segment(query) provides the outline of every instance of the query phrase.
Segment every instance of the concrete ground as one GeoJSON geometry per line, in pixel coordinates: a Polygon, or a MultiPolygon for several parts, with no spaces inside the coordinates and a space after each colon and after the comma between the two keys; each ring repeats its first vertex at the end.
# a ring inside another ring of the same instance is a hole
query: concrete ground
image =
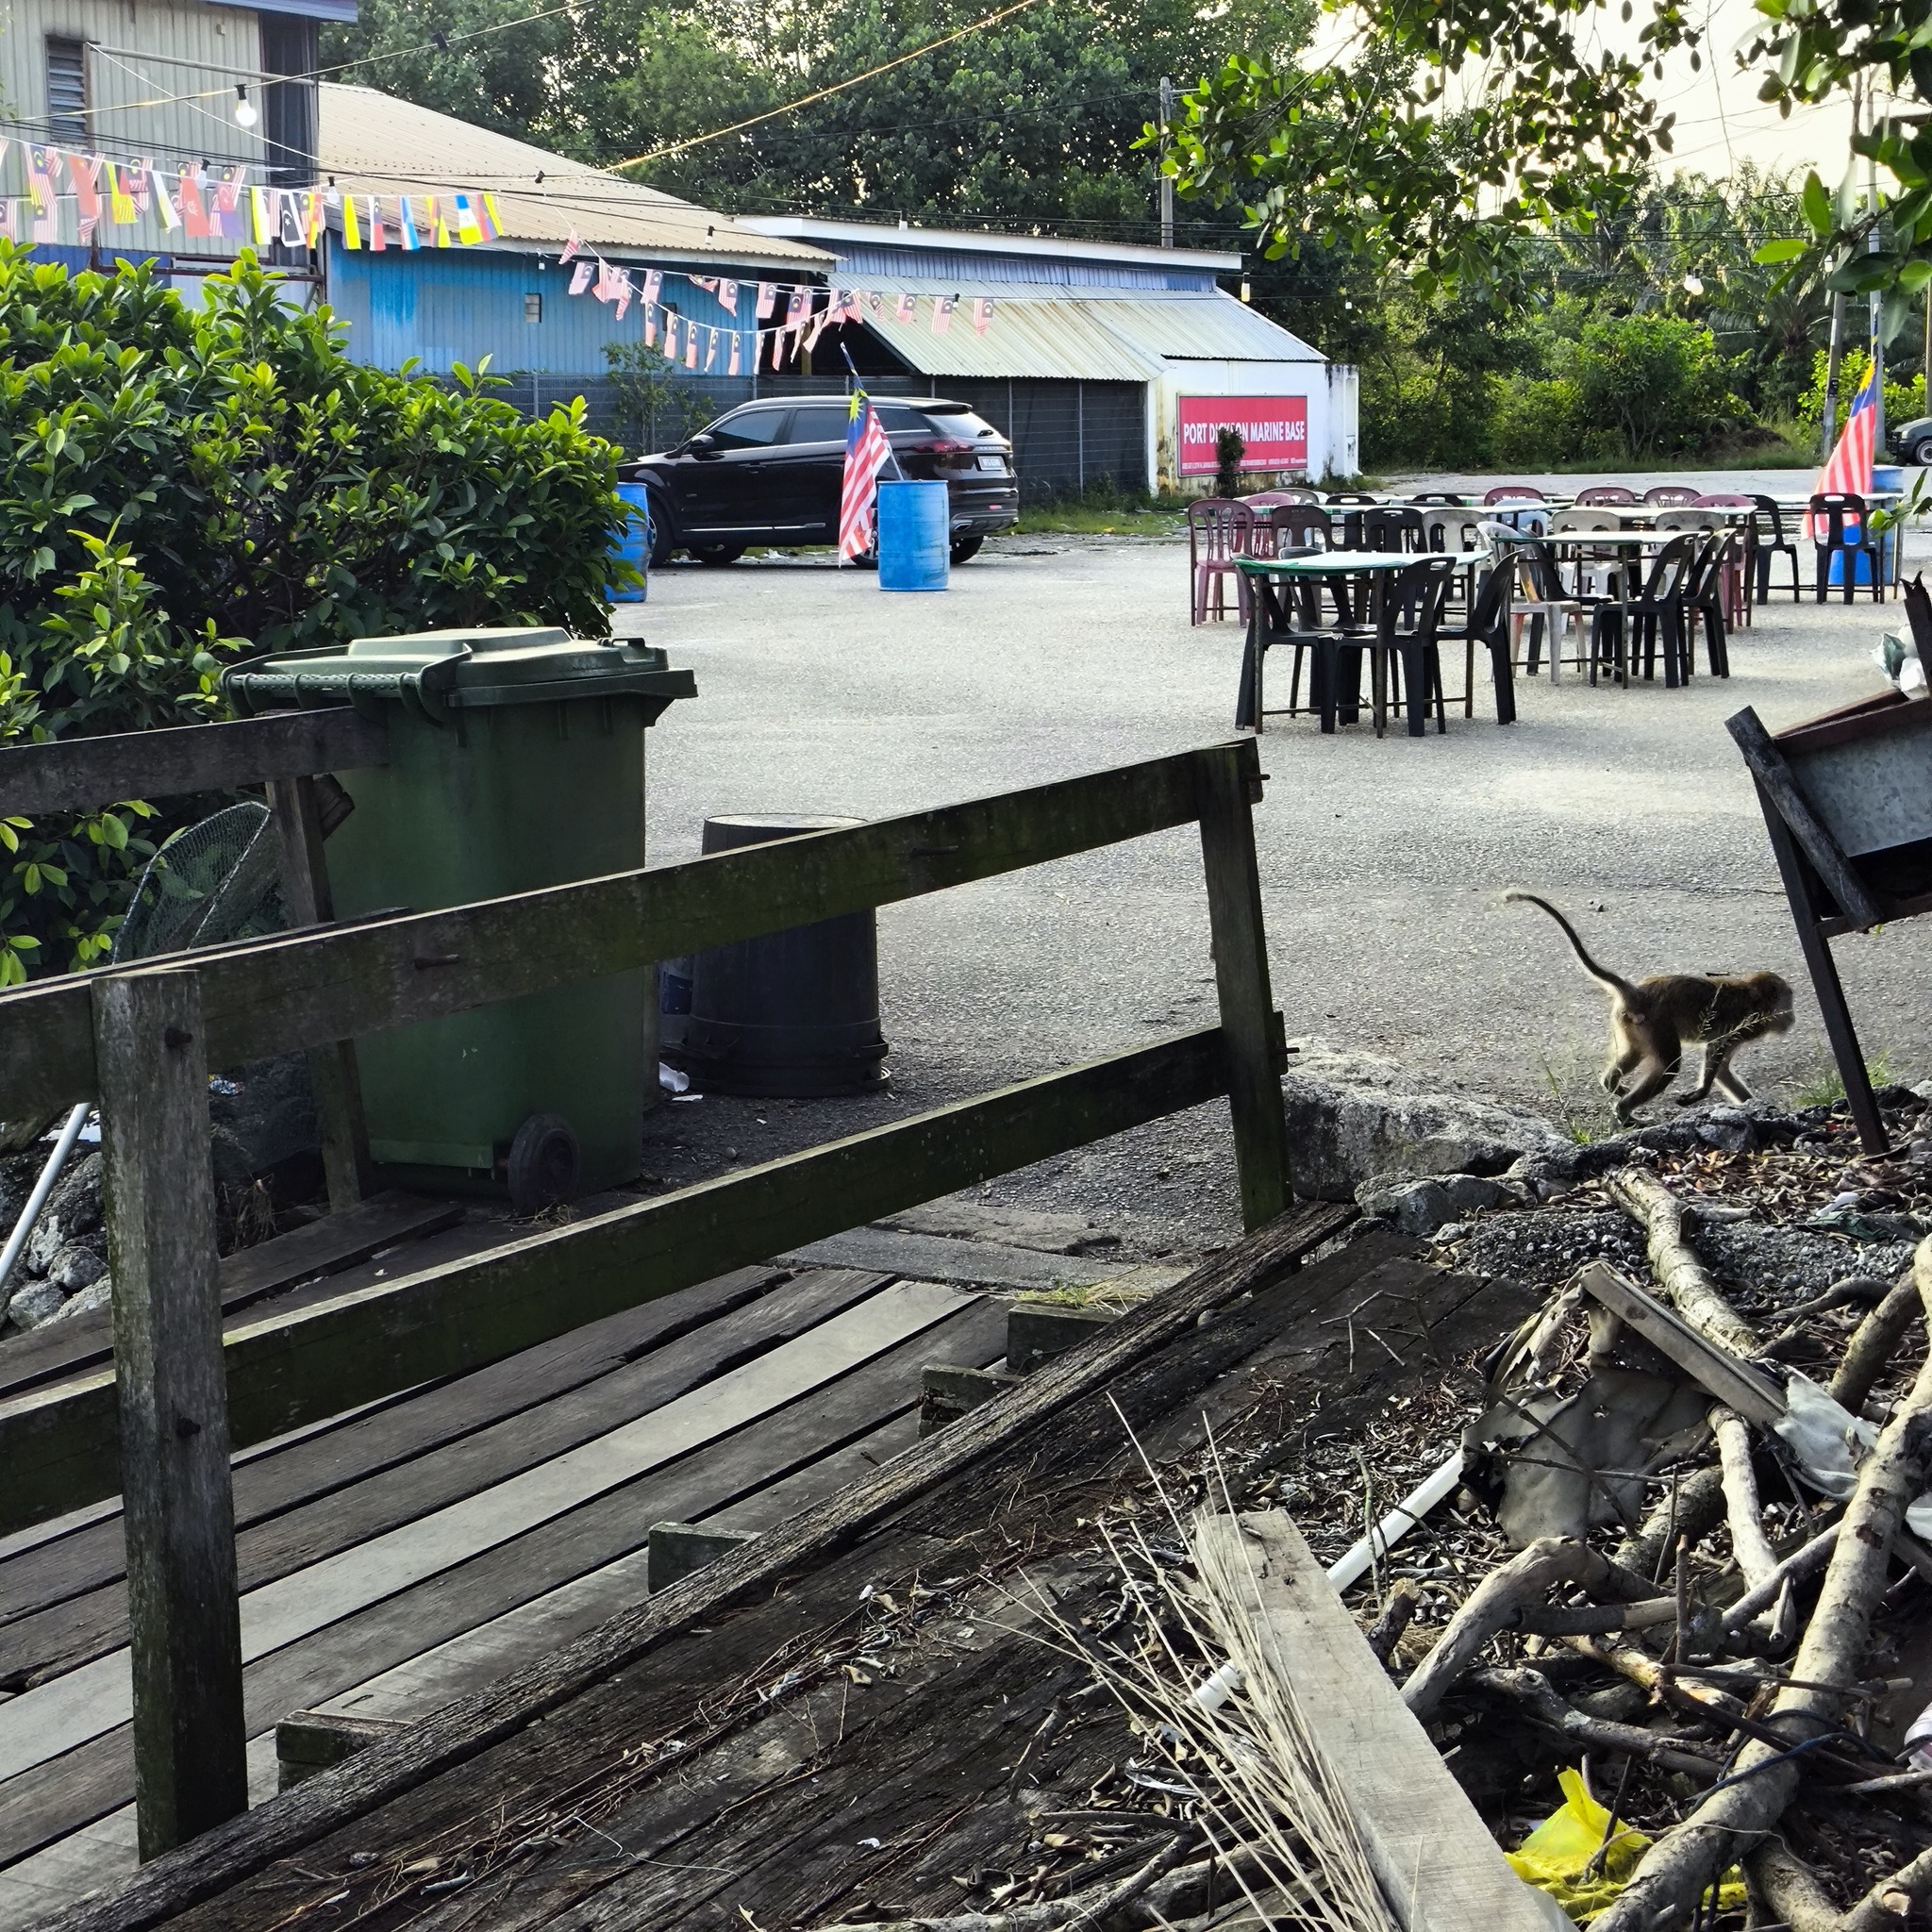
{"type": "MultiPolygon", "coordinates": [[[[1518,680],[1519,724],[1502,729],[1480,686],[1474,714],[1420,741],[1280,719],[1261,741],[1268,794],[1257,816],[1275,997],[1291,1033],[1392,1057],[1427,1083],[1492,1091],[1584,1125],[1601,1124],[1605,1003],[1545,918],[1499,895],[1521,884],[1564,906],[1604,961],[1622,972],[1778,970],[1798,987],[1799,1023],[1789,1038],[1746,1051],[1740,1068],[1757,1091],[1791,1097],[1828,1070],[1828,1056],[1753,792],[1722,721],[1750,704],[1772,730],[1878,688],[1869,654],[1902,607],[1793,605],[1788,592],[1732,638],[1732,676],[1674,691],[1518,680]]],[[[699,696],[668,711],[649,739],[649,825],[654,862],[694,855],[706,814],[747,810],[888,815],[1229,739],[1242,641],[1236,623],[1189,627],[1185,546],[1171,541],[1041,537],[994,542],[939,595],[896,595],[821,557],[665,569],[619,624],[695,670],[699,696]]],[[[1213,991],[1196,839],[1177,832],[881,912],[882,1007],[894,1090],[886,1099],[812,1103],[683,1102],[653,1116],[651,1161],[674,1184],[1212,1019],[1213,991]]],[[[1225,1238],[1233,1229],[1225,1109],[1213,1107],[991,1187],[987,1201],[1129,1220],[1143,1251],[1225,1238]]],[[[1923,1014],[1929,978],[1924,932],[1910,924],[1838,941],[1838,958],[1869,1055],[1911,1080],[1932,1072],[1923,1014]]]]}

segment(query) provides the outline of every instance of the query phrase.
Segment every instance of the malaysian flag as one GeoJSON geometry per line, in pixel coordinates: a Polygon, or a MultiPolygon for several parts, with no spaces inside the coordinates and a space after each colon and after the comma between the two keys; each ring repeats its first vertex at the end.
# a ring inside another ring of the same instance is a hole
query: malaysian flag
{"type": "Polygon", "coordinates": [[[1872,491],[1875,425],[1879,393],[1879,374],[1875,361],[1867,380],[1852,403],[1846,424],[1816,484],[1816,493],[1849,492],[1865,498],[1872,491]]]}
{"type": "Polygon", "coordinates": [[[876,477],[881,469],[893,460],[891,449],[870,400],[862,391],[856,391],[851,398],[841,494],[839,544],[841,558],[858,559],[872,549],[874,541],[873,511],[876,477]]]}

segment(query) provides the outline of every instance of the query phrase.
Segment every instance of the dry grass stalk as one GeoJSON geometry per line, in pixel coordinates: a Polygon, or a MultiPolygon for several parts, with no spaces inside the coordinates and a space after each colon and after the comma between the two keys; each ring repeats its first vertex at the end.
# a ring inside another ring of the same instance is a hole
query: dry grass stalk
{"type": "Polygon", "coordinates": [[[1256,1585],[1241,1538],[1211,1533],[1232,1511],[1223,1483],[1224,1510],[1202,1508],[1190,1524],[1168,1508],[1196,1577],[1161,1564],[1137,1522],[1103,1526],[1103,1535],[1127,1590],[1149,1612],[1139,1649],[1098,1654],[1049,1608],[1044,1614],[1133,1716],[1149,1745],[1197,1794],[1197,1823],[1261,1924],[1334,1932],[1402,1932],[1374,1872],[1344,1791],[1298,1707],[1286,1660],[1267,1632],[1257,1632],[1242,1605],[1256,1585]],[[1292,1902],[1286,1918],[1274,1916],[1266,1901],[1272,1891],[1292,1902]]]}

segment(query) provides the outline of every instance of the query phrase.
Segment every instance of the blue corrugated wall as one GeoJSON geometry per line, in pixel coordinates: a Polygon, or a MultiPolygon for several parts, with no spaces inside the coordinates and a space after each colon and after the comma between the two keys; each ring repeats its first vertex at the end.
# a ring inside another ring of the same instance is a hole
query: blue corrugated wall
{"type": "MultiPolygon", "coordinates": [[[[348,324],[347,352],[357,360],[393,370],[413,357],[425,373],[447,373],[458,360],[474,367],[487,356],[495,374],[532,370],[588,376],[606,371],[605,344],[641,340],[641,306],[634,301],[620,324],[612,306],[567,293],[572,271],[555,258],[483,248],[371,252],[345,250],[330,236],[328,298],[338,317],[348,324]],[[526,321],[525,297],[531,292],[542,295],[541,321],[526,321]]],[[[751,333],[755,288],[741,291],[737,318],[727,315],[714,295],[667,273],[662,300],[698,322],[751,333]]],[[[720,339],[717,375],[727,367],[728,345],[720,339]]],[[[766,269],[767,278],[791,280],[804,277],[766,269]]],[[[742,368],[749,369],[753,343],[742,343],[742,368]]],[[[740,269],[738,278],[756,280],[757,271],[740,269]]]]}

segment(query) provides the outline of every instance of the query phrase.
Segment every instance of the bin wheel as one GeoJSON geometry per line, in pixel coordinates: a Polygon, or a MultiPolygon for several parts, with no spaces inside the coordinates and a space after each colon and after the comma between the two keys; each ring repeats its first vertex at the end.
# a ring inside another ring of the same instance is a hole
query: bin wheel
{"type": "Polygon", "coordinates": [[[512,1141],[508,1158],[508,1178],[511,1208],[517,1215],[529,1215],[576,1197],[580,1169],[580,1154],[577,1139],[569,1122],[558,1114],[537,1114],[524,1121],[512,1141]]]}

